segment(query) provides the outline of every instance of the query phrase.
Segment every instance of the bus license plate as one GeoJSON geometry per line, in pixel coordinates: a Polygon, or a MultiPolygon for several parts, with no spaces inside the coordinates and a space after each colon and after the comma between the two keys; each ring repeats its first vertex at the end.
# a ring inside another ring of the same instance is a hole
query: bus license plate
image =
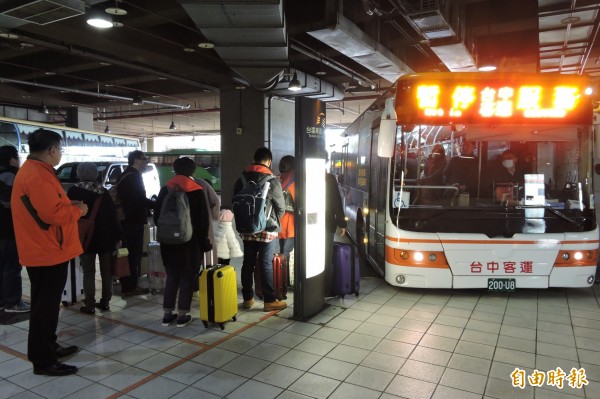
{"type": "Polygon", "coordinates": [[[516,279],[488,279],[488,291],[505,292],[510,292],[515,291],[516,287],[516,279]]]}

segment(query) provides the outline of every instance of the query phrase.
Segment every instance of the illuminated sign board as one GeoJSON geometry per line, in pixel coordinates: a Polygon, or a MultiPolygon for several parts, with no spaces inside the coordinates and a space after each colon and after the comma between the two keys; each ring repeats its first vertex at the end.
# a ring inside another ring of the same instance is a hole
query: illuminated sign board
{"type": "Polygon", "coordinates": [[[482,73],[441,73],[437,74],[409,75],[399,79],[396,96],[396,111],[399,123],[404,124],[489,123],[548,123],[592,124],[592,109],[591,96],[586,93],[587,83],[582,77],[563,75],[505,75],[482,73]]]}

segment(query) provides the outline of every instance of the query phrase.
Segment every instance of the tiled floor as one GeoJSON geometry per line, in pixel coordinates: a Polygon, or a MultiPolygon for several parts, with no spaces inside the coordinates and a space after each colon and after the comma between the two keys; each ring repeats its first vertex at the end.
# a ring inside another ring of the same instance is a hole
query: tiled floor
{"type": "MultiPolygon", "coordinates": [[[[56,378],[34,375],[25,355],[28,320],[0,317],[13,324],[0,324],[0,398],[130,398],[151,399],[174,398],[288,399],[307,398],[433,398],[437,399],[504,398],[600,398],[600,287],[581,289],[524,290],[511,294],[490,294],[482,290],[417,290],[397,289],[374,277],[362,278],[361,296],[329,300],[327,308],[307,322],[292,321],[292,308],[276,314],[264,313],[259,303],[249,311],[240,310],[236,322],[229,322],[223,332],[216,325],[206,330],[197,318],[186,328],[162,327],[161,295],[150,295],[123,300],[116,295],[111,303],[111,311],[90,316],[78,312],[79,305],[62,309],[58,331],[59,341],[78,345],[83,349],[65,362],[80,367],[78,375],[56,378]],[[536,388],[527,381],[523,388],[513,387],[510,375],[518,367],[528,378],[534,370],[555,373],[559,366],[568,376],[573,368],[584,368],[588,383],[580,388],[570,388],[566,377],[562,390],[544,380],[536,388]]],[[[25,292],[29,284],[24,273],[25,292]]]]}

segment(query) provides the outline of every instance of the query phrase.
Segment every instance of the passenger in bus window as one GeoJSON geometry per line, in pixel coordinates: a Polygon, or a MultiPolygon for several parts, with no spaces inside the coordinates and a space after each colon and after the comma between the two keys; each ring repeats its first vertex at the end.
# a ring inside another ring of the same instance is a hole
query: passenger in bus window
{"type": "MultiPolygon", "coordinates": [[[[426,161],[424,170],[421,178],[417,179],[417,185],[434,186],[443,186],[443,173],[447,163],[447,161],[444,147],[440,144],[435,144],[431,153],[426,161]]],[[[418,204],[427,204],[442,197],[443,191],[439,189],[431,188],[421,188],[419,191],[419,195],[415,203],[418,204]]]]}
{"type": "MultiPolygon", "coordinates": [[[[478,169],[478,160],[474,153],[474,143],[465,139],[461,144],[460,155],[451,157],[444,171],[444,183],[447,185],[453,185],[458,187],[460,193],[467,193],[473,196],[477,195],[478,169]]],[[[448,190],[449,194],[454,195],[455,193],[448,190]]]]}
{"type": "Polygon", "coordinates": [[[503,152],[500,159],[500,162],[493,165],[488,174],[487,179],[487,190],[493,190],[493,197],[496,202],[506,202],[510,203],[518,200],[519,194],[519,190],[523,190],[524,176],[519,164],[517,156],[514,152],[509,149],[503,152]]]}

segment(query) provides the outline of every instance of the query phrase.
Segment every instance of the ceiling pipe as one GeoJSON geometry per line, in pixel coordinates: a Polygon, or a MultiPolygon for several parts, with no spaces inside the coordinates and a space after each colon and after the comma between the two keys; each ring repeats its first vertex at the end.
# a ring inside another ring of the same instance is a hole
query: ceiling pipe
{"type": "Polygon", "coordinates": [[[157,116],[174,115],[190,114],[201,113],[206,113],[219,112],[222,110],[219,108],[215,108],[213,109],[203,109],[201,110],[193,109],[174,111],[163,112],[143,113],[122,115],[118,115],[118,113],[124,111],[113,111],[99,112],[103,116],[100,118],[96,117],[93,121],[128,119],[141,118],[157,116]],[[109,116],[109,114],[117,114],[113,116],[109,116]]]}
{"type": "MultiPolygon", "coordinates": [[[[84,95],[103,98],[119,100],[131,103],[134,99],[131,97],[127,97],[96,92],[66,88],[57,86],[25,81],[17,80],[8,78],[0,77],[0,83],[11,83],[36,87],[39,87],[53,90],[62,91],[84,95]]],[[[157,105],[166,107],[183,109],[187,109],[191,106],[189,104],[185,105],[170,104],[166,103],[144,100],[145,104],[157,105]]]]}

